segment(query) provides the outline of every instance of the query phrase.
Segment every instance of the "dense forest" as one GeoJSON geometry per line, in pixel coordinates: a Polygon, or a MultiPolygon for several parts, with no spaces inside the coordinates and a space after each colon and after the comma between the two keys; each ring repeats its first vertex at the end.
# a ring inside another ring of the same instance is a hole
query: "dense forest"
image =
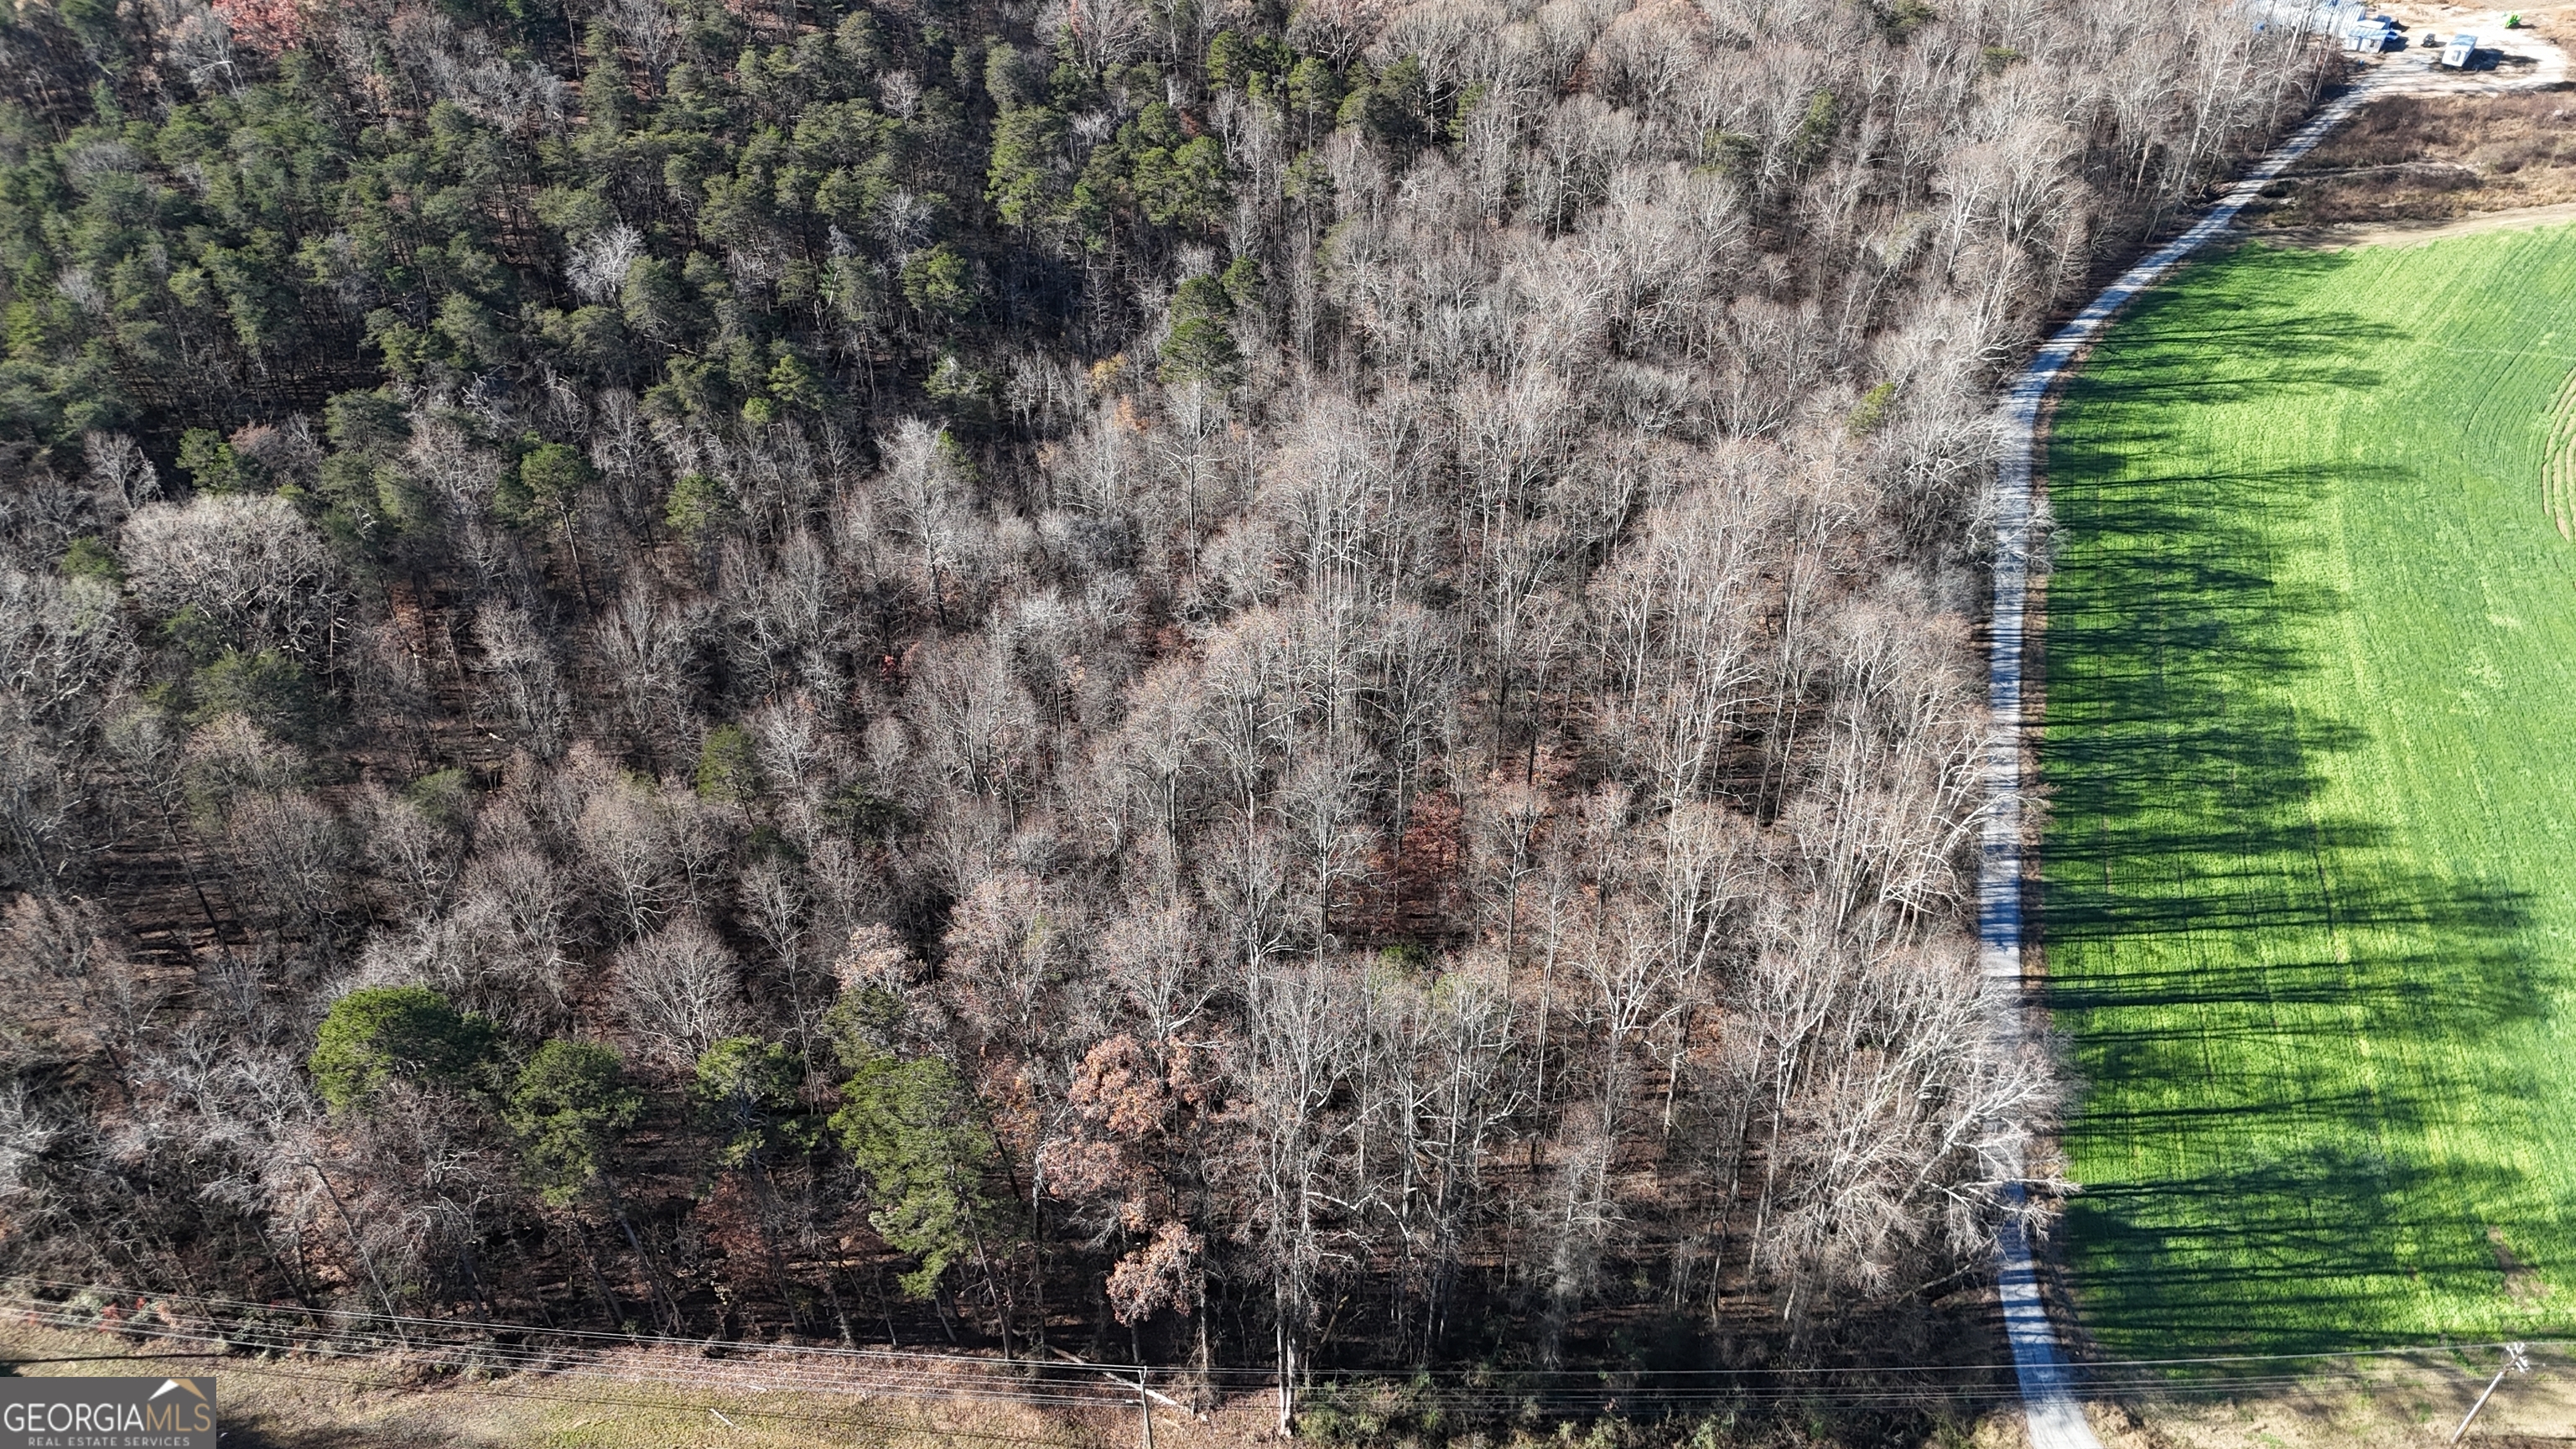
{"type": "Polygon", "coordinates": [[[1693,1364],[1916,1349],[1977,1276],[2008,1166],[2058,1094],[2047,1060],[1999,1054],[1984,1034],[1971,920],[1991,385],[2060,304],[2311,101],[2334,60],[2222,3],[2100,0],[1303,0],[563,0],[26,0],[0,19],[0,904],[0,1275],[275,1302],[674,1334],[969,1345],[1213,1368],[1581,1363],[1650,1342],[1693,1364]]]}

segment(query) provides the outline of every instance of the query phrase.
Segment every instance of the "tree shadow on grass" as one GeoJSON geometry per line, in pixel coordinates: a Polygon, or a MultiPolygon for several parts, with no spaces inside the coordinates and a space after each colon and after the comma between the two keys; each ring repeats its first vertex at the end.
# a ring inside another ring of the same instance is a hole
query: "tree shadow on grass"
{"type": "MultiPolygon", "coordinates": [[[[2464,1200],[2509,1197],[2522,1188],[2517,1175],[2503,1169],[2426,1168],[2372,1150],[2327,1145],[2275,1156],[2254,1155],[2221,1171],[2091,1188],[2068,1204],[2066,1230],[2080,1247],[2079,1280],[2087,1326],[2104,1352],[2123,1359],[2235,1354],[2320,1354],[2387,1346],[2406,1337],[2383,1326],[2420,1319],[2424,1295],[2502,1293],[2503,1273],[2482,1225],[2459,1207],[2464,1200]]],[[[2369,1103],[2315,1104],[2338,1118],[2369,1103]]],[[[2257,1365],[2246,1371],[2275,1372],[2279,1365],[2257,1365]]]]}
{"type": "Polygon", "coordinates": [[[2353,254],[2270,250],[2259,268],[2202,265],[2173,285],[2140,297],[2115,333],[2113,344],[2067,382],[2063,407],[2072,409],[2115,390],[2120,400],[2162,403],[2235,400],[2251,394],[2286,399],[2377,385],[2386,379],[2377,366],[2379,345],[2403,337],[2403,330],[2345,310],[2284,311],[2280,300],[2285,293],[2312,295],[2309,288],[2355,266],[2353,254]],[[2115,360],[2116,376],[2101,366],[2105,355],[2115,360]]]}
{"type": "MultiPolygon", "coordinates": [[[[2285,401],[2380,381],[2367,360],[2386,332],[2333,314],[2285,322],[2264,307],[2264,277],[2243,269],[2153,298],[2071,387],[2050,461],[2052,503],[2071,546],[2049,584],[2049,693],[2041,772],[2053,795],[2038,929],[2052,950],[2049,1004],[2072,1041],[2083,1097],[2066,1135],[2077,1162],[2101,1176],[2070,1204],[2066,1225],[2086,1325],[2108,1352],[2145,1358],[2207,1352],[2323,1352],[2425,1335],[2427,1299],[2475,1299],[2507,1287],[2488,1230],[2520,1242],[2540,1223],[2490,1222],[2469,1205],[2535,1202],[2508,1162],[2419,1162],[2425,1137],[2482,1096],[2520,1088],[2478,1043],[2545,1013],[2548,997],[2527,946],[2529,896],[2505,882],[2451,874],[2410,857],[2398,822],[2335,814],[2326,775],[2371,740],[2370,725],[2302,692],[2329,662],[2315,652],[2350,603],[2332,588],[2291,583],[2285,566],[2325,492],[2370,477],[2352,463],[2328,479],[2303,469],[2208,471],[2173,429],[2175,403],[2285,401]]],[[[2340,257],[2281,253],[2266,271],[2330,272],[2340,257]]]]}

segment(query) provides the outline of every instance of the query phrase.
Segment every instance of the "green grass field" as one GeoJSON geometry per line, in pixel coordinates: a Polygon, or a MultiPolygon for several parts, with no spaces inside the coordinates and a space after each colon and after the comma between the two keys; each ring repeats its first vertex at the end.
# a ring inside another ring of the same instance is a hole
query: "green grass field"
{"type": "Polygon", "coordinates": [[[2561,535],[2544,492],[2576,362],[2576,227],[2329,253],[2249,247],[2194,268],[2126,317],[2069,387],[2050,442],[2049,487],[2061,535],[2048,601],[2044,777],[2053,793],[2042,912],[2052,1003],[2084,1095],[2064,1139],[2077,1195],[2065,1229],[2083,1324],[2107,1352],[2298,1351],[2557,1331],[2576,1324],[2576,545],[2561,535]]]}

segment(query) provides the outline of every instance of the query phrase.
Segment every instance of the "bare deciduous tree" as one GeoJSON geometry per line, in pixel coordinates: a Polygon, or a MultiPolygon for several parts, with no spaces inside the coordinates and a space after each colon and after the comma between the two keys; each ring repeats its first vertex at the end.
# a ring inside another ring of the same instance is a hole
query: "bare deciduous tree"
{"type": "Polygon", "coordinates": [[[734,1033],[747,1019],[737,958],[712,931],[694,917],[683,918],[618,952],[615,974],[626,1020],[649,1052],[671,1066],[691,1065],[715,1042],[734,1033]]]}
{"type": "Polygon", "coordinates": [[[200,495],[183,504],[150,503],[136,509],[123,530],[121,553],[137,598],[154,616],[165,619],[194,608],[218,634],[259,646],[317,659],[326,648],[339,595],[336,566],[319,536],[285,500],[268,495],[200,495]]]}

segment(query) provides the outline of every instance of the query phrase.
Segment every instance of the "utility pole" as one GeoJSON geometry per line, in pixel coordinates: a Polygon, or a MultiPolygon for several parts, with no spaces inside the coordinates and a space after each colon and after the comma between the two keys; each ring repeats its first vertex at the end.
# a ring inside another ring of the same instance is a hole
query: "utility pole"
{"type": "Polygon", "coordinates": [[[1142,1449],[1154,1449],[1154,1438],[1151,1414],[1151,1392],[1148,1386],[1148,1369],[1140,1365],[1138,1372],[1140,1422],[1142,1449]]]}
{"type": "Polygon", "coordinates": [[[2495,1376],[2473,1404],[2448,1443],[2458,1445],[2474,1419],[2509,1372],[2527,1374],[2530,1370],[2525,1344],[2519,1341],[2504,1345],[2505,1360],[2495,1376]]]}

